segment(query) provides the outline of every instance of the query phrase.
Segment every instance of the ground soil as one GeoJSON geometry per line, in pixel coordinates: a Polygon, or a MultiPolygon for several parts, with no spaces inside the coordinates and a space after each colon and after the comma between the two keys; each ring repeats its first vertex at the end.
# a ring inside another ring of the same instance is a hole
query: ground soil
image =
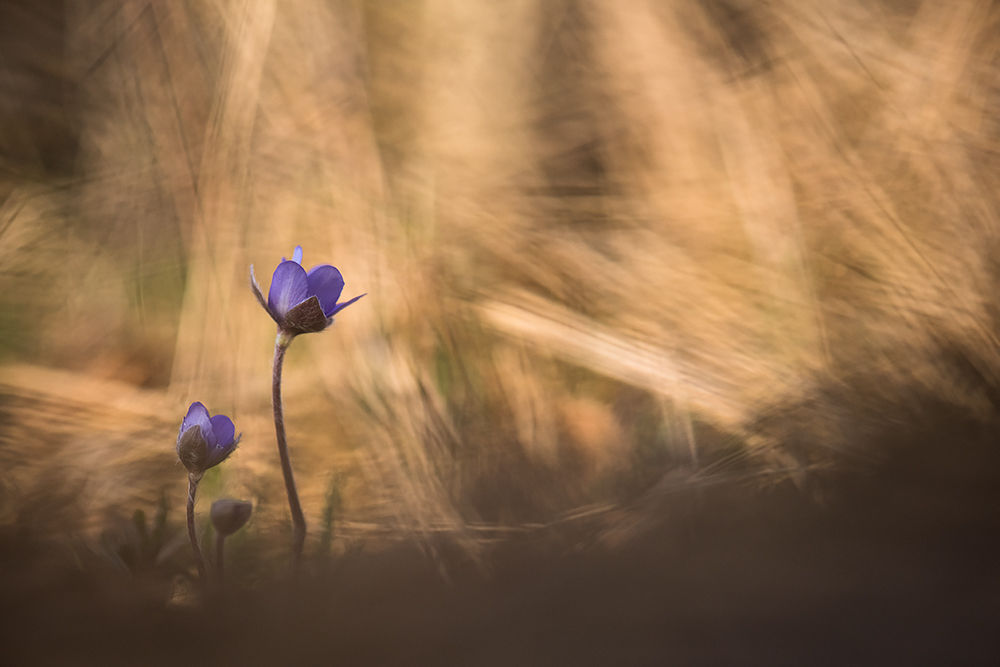
{"type": "Polygon", "coordinates": [[[8,538],[4,545],[0,663],[7,665],[876,665],[996,665],[1000,659],[1000,467],[995,426],[943,419],[933,427],[916,427],[885,446],[885,460],[849,469],[826,483],[822,502],[790,484],[763,491],[732,484],[691,490],[665,498],[643,530],[612,546],[584,528],[522,536],[488,552],[485,571],[445,557],[449,577],[441,577],[441,562],[412,544],[353,553],[305,579],[294,593],[282,585],[232,592],[228,601],[200,607],[165,606],[132,584],[96,582],[84,574],[44,573],[44,554],[8,538]]]}

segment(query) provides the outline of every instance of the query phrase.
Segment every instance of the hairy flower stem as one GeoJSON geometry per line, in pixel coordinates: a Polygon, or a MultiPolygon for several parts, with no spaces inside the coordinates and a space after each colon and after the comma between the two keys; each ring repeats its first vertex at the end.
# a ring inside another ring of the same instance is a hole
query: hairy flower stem
{"type": "Polygon", "coordinates": [[[194,514],[194,508],[197,489],[202,477],[201,474],[189,473],[189,487],[187,509],[187,522],[189,537],[198,567],[200,581],[203,586],[207,584],[207,571],[203,555],[199,545],[195,527],[194,514]]]}
{"type": "Polygon", "coordinates": [[[293,525],[293,541],[290,568],[292,579],[296,579],[299,571],[306,533],[306,523],[297,492],[289,456],[285,431],[281,395],[281,379],[284,356],[292,337],[280,331],[276,339],[273,370],[272,400],[278,450],[288,498],[293,525]]]}

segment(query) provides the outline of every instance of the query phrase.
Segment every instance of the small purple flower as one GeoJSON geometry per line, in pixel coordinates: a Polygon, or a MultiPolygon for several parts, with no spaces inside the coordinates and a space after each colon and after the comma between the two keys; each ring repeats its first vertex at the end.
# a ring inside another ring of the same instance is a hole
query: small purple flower
{"type": "Polygon", "coordinates": [[[182,423],[178,436],[176,450],[180,460],[190,473],[200,475],[210,468],[222,463],[235,449],[242,435],[236,437],[234,423],[225,415],[210,416],[208,411],[202,403],[196,401],[190,407],[182,423]]]}
{"type": "Polygon", "coordinates": [[[283,259],[274,272],[266,302],[251,267],[251,286],[259,302],[277,323],[280,330],[292,336],[303,333],[320,332],[333,323],[333,315],[364,296],[363,294],[346,302],[338,303],[344,287],[344,280],[339,270],[328,264],[320,264],[307,271],[301,266],[302,246],[296,246],[292,261],[283,259]]]}

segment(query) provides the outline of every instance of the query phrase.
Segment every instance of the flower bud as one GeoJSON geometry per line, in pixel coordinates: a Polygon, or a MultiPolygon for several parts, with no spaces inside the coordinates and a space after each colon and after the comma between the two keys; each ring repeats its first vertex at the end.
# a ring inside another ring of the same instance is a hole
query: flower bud
{"type": "Polygon", "coordinates": [[[230,499],[222,499],[214,501],[210,510],[210,518],[218,534],[228,536],[239,530],[248,520],[252,512],[252,503],[248,501],[242,501],[230,499]]]}

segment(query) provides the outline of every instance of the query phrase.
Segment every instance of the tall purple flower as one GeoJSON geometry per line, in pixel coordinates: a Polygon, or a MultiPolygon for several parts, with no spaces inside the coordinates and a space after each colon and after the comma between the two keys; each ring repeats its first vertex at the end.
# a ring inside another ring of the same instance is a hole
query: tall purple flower
{"type": "Polygon", "coordinates": [[[222,463],[235,449],[241,437],[235,435],[234,423],[225,415],[210,416],[208,411],[202,403],[196,401],[190,407],[182,423],[178,436],[176,448],[179,459],[191,474],[200,475],[210,468],[222,463]]]}
{"type": "Polygon", "coordinates": [[[281,393],[281,380],[284,356],[293,339],[299,334],[323,331],[333,323],[334,315],[359,299],[363,294],[345,302],[339,302],[344,286],[344,280],[339,270],[328,264],[317,265],[307,272],[302,266],[302,247],[296,245],[292,261],[283,259],[274,272],[266,301],[250,266],[251,287],[258,301],[278,325],[272,371],[272,399],[277,445],[293,526],[291,569],[294,579],[300,566],[306,533],[306,523],[296,487],[288,449],[281,393]]]}
{"type": "Polygon", "coordinates": [[[278,325],[281,332],[289,336],[322,331],[332,323],[336,313],[361,298],[364,294],[342,303],[338,303],[345,283],[339,270],[328,264],[320,264],[307,271],[301,266],[302,246],[296,246],[292,260],[283,259],[274,272],[266,302],[251,267],[251,285],[257,299],[278,325]]]}

